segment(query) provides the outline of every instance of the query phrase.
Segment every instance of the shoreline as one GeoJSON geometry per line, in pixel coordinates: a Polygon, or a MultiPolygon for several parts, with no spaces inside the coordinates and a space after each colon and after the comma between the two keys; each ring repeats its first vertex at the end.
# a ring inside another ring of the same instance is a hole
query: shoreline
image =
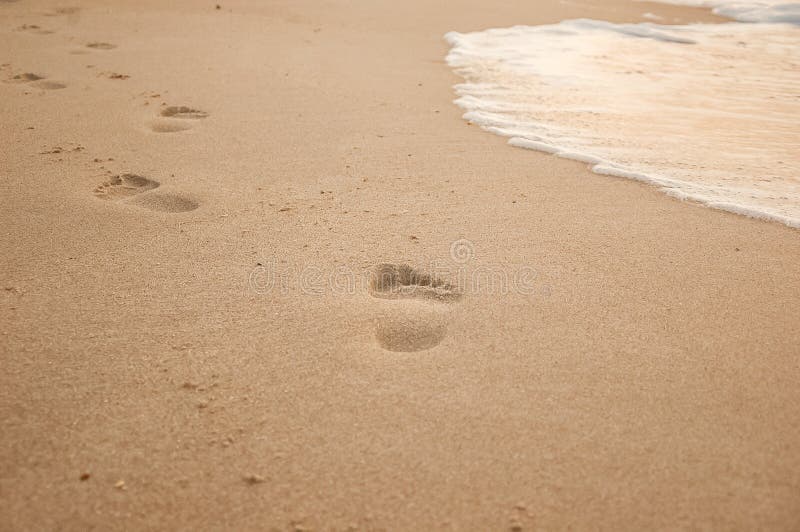
{"type": "MultiPolygon", "coordinates": [[[[494,28],[472,33],[447,32],[445,39],[451,47],[445,61],[464,80],[455,87],[464,121],[508,140],[506,144],[585,163],[592,173],[635,180],[654,186],[667,195],[705,207],[800,228],[800,197],[795,194],[794,170],[800,163],[782,141],[800,134],[788,126],[795,111],[786,103],[792,99],[790,88],[797,81],[785,67],[785,58],[797,41],[797,27],[790,24],[752,24],[733,21],[722,24],[656,25],[649,22],[617,24],[589,19],[568,19],[553,25],[494,28]],[[730,63],[724,68],[695,74],[693,64],[724,57],[730,63]],[[710,111],[703,115],[704,106],[687,106],[673,118],[674,107],[686,99],[715,101],[710,111]],[[725,128],[702,127],[705,122],[727,112],[725,128]],[[633,52],[619,50],[632,35],[644,44],[633,52]],[[749,88],[740,94],[729,86],[738,82],[749,88]],[[736,55],[748,36],[756,40],[747,43],[747,50],[736,55]]],[[[774,14],[762,12],[764,19],[784,14],[777,7],[774,14]]]]}

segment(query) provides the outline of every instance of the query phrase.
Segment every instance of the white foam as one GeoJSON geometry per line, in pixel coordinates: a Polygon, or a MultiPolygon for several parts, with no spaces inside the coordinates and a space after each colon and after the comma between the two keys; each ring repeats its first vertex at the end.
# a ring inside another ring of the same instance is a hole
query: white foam
{"type": "Polygon", "coordinates": [[[445,36],[452,48],[446,59],[466,80],[456,87],[458,105],[465,109],[464,118],[493,133],[510,138],[510,145],[540,151],[591,164],[594,172],[638,180],[657,186],[673,197],[697,201],[711,207],[775,221],[800,229],[800,60],[800,29],[790,25],[733,23],[713,25],[664,26],[650,23],[620,24],[583,19],[545,26],[521,26],[464,34],[452,32],[445,36]]]}
{"type": "Polygon", "coordinates": [[[774,23],[787,23],[800,25],[800,3],[781,0],[766,0],[752,1],[730,0],[641,0],[677,5],[686,5],[696,7],[709,7],[716,14],[734,19],[743,22],[774,23]]]}

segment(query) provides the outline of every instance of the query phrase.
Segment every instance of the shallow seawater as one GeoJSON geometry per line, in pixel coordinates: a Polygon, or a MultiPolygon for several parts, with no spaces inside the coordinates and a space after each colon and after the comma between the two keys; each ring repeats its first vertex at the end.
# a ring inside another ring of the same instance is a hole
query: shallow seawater
{"type": "Polygon", "coordinates": [[[800,27],[791,25],[733,23],[666,26],[651,24],[616,24],[591,20],[573,20],[545,26],[521,26],[464,34],[450,32],[446,37],[453,47],[446,59],[466,80],[456,88],[465,118],[496,134],[509,137],[512,145],[549,152],[590,163],[594,172],[638,179],[656,184],[673,196],[698,201],[713,207],[773,220],[800,228],[800,27]]]}

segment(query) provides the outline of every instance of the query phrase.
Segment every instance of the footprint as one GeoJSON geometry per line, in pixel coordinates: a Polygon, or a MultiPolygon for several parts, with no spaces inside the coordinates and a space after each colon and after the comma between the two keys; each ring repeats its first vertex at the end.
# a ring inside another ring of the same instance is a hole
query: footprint
{"type": "Polygon", "coordinates": [[[43,15],[49,17],[65,17],[68,22],[74,23],[80,18],[81,8],[77,7],[59,7],[52,10],[54,11],[44,12],[43,15]]]}
{"type": "Polygon", "coordinates": [[[117,46],[113,44],[102,42],[93,42],[86,44],[86,47],[94,49],[103,50],[110,50],[116,48],[117,46]]]}
{"type": "Polygon", "coordinates": [[[45,79],[45,77],[37,74],[28,72],[29,73],[18,74],[13,76],[9,81],[15,83],[26,83],[45,79]]]}
{"type": "Polygon", "coordinates": [[[93,194],[100,199],[117,201],[159,187],[159,182],[134,174],[120,174],[112,177],[106,182],[96,187],[93,194]]]}
{"type": "Polygon", "coordinates": [[[149,125],[151,130],[158,133],[169,133],[183,131],[192,128],[192,121],[203,119],[208,117],[208,113],[204,111],[185,106],[169,106],[160,111],[161,118],[157,118],[151,121],[149,125]]]}
{"type": "Polygon", "coordinates": [[[208,117],[208,113],[204,111],[184,106],[169,106],[162,110],[160,114],[164,117],[183,119],[202,119],[208,117]]]}
{"type": "Polygon", "coordinates": [[[31,86],[46,90],[56,90],[66,88],[66,84],[60,82],[47,80],[40,80],[31,83],[31,86]]]}
{"type": "Polygon", "coordinates": [[[27,72],[28,73],[18,74],[7,80],[10,83],[28,83],[34,87],[46,90],[62,89],[66,87],[66,84],[55,81],[47,80],[46,77],[35,73],[27,72]]]}
{"type": "Polygon", "coordinates": [[[105,75],[108,79],[117,80],[126,80],[130,78],[130,75],[113,72],[104,72],[99,75],[105,75]]]}
{"type": "Polygon", "coordinates": [[[23,31],[43,35],[51,34],[55,32],[54,31],[41,28],[40,26],[33,24],[24,24],[16,28],[16,31],[23,31]]]}
{"type": "Polygon", "coordinates": [[[60,7],[55,9],[54,13],[47,13],[46,16],[69,15],[74,15],[80,12],[81,9],[78,7],[60,7]]]}
{"type": "Polygon", "coordinates": [[[461,292],[448,282],[404,264],[399,265],[384,263],[375,267],[370,284],[370,293],[373,297],[392,300],[391,309],[376,319],[376,340],[381,347],[387,350],[397,352],[412,352],[430,349],[438,345],[447,336],[448,304],[461,298],[461,292]]]}
{"type": "Polygon", "coordinates": [[[188,130],[192,127],[191,125],[182,121],[170,119],[155,119],[150,122],[149,126],[151,130],[157,133],[170,133],[188,130]]]}
{"type": "Polygon", "coordinates": [[[159,212],[175,213],[192,211],[198,208],[199,204],[192,199],[182,195],[173,193],[167,193],[155,192],[140,196],[128,202],[128,203],[159,212]]]}
{"type": "Polygon", "coordinates": [[[155,211],[173,213],[192,211],[198,208],[199,203],[193,199],[176,193],[148,192],[161,186],[159,182],[139,175],[129,173],[114,176],[94,189],[94,195],[100,199],[118,201],[155,211]]]}

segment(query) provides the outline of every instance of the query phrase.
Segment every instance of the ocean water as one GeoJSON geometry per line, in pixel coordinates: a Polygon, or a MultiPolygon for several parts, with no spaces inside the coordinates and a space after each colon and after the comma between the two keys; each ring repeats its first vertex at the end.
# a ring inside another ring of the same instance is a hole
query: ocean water
{"type": "Polygon", "coordinates": [[[464,118],[495,134],[508,137],[511,144],[589,163],[594,172],[651,182],[673,196],[749,216],[768,219],[800,229],[800,5],[774,1],[747,4],[712,0],[669,1],[713,7],[717,12],[746,22],[669,26],[650,23],[622,24],[583,19],[542,26],[519,26],[464,34],[452,32],[445,37],[452,46],[446,60],[466,81],[456,86],[457,104],[465,110],[464,118]]]}

